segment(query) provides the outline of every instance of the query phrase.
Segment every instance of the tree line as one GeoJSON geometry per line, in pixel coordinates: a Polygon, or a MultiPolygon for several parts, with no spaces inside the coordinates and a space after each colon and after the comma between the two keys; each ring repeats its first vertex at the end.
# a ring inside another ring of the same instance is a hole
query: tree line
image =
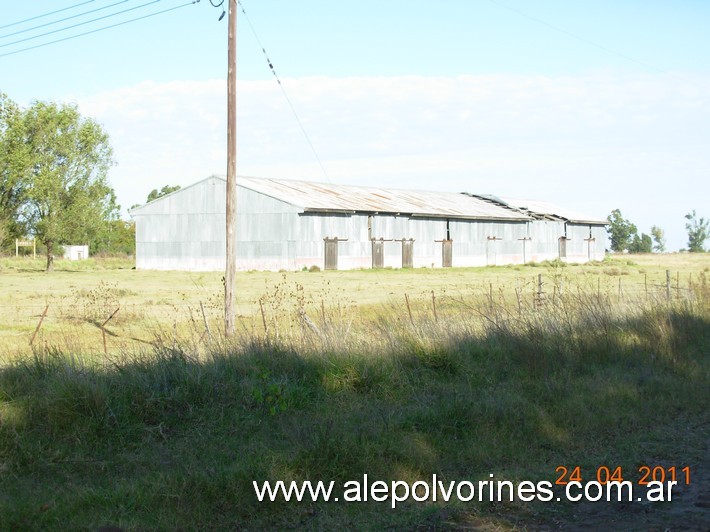
{"type": "MultiPolygon", "coordinates": [[[[116,202],[115,192],[108,183],[107,174],[114,161],[108,135],[99,124],[90,118],[82,117],[75,105],[36,101],[24,110],[4,94],[0,92],[0,250],[13,249],[15,240],[31,236],[42,244],[47,260],[47,271],[53,268],[54,253],[60,246],[70,244],[89,244],[90,253],[135,253],[135,224],[120,219],[120,206],[116,202]]],[[[607,217],[611,249],[618,252],[625,251],[636,253],[662,252],[666,250],[664,232],[658,225],[651,227],[650,234],[640,233],[635,225],[623,217],[618,208],[607,217]]],[[[688,252],[703,252],[705,243],[710,235],[710,221],[698,217],[694,210],[687,214],[688,252]]],[[[149,193],[147,202],[179,189],[179,186],[165,186],[149,193]]]]}
{"type": "Polygon", "coordinates": [[[54,255],[63,244],[89,244],[90,253],[118,253],[133,254],[135,249],[135,229],[133,223],[121,220],[114,190],[108,184],[107,175],[109,168],[115,163],[108,135],[99,124],[90,118],[82,117],[75,105],[35,101],[26,109],[21,108],[4,94],[0,92],[0,246],[5,250],[14,249],[15,239],[36,238],[47,255],[47,271],[53,268],[54,255]]]}
{"type": "MultiPolygon", "coordinates": [[[[650,230],[650,235],[643,233],[639,234],[636,225],[624,218],[620,210],[615,208],[607,218],[607,230],[610,240],[611,250],[617,252],[641,253],[666,252],[666,245],[664,231],[660,227],[653,225],[650,230]]],[[[684,216],[687,221],[685,225],[688,236],[687,251],[692,252],[705,252],[704,243],[710,236],[710,220],[698,217],[696,211],[692,211],[684,216]]]]}

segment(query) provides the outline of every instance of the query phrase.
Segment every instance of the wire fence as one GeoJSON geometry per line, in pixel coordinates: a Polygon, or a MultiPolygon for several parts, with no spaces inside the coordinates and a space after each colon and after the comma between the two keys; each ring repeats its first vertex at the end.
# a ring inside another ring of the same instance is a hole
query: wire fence
{"type": "MultiPolygon", "coordinates": [[[[343,293],[337,297],[321,292],[308,293],[296,284],[296,290],[270,290],[257,300],[241,303],[238,316],[242,331],[248,334],[261,335],[305,327],[313,331],[335,321],[350,321],[347,329],[387,313],[395,313],[414,324],[414,320],[431,319],[437,322],[475,307],[484,314],[489,307],[491,314],[503,308],[521,313],[567,304],[576,297],[594,296],[617,308],[645,303],[692,301],[709,290],[704,274],[683,274],[667,270],[664,277],[645,275],[631,279],[620,273],[587,277],[550,273],[521,277],[503,283],[487,282],[456,284],[436,290],[422,285],[419,290],[406,290],[399,293],[389,292],[376,304],[360,304],[343,293]]],[[[219,298],[162,300],[158,302],[127,303],[107,290],[99,297],[94,294],[83,299],[66,297],[44,301],[14,301],[6,303],[0,310],[0,340],[5,346],[5,351],[26,351],[28,347],[56,345],[78,350],[91,349],[105,352],[137,345],[151,346],[157,338],[171,336],[176,339],[188,334],[198,341],[207,341],[221,335],[224,328],[224,312],[219,298]]]]}

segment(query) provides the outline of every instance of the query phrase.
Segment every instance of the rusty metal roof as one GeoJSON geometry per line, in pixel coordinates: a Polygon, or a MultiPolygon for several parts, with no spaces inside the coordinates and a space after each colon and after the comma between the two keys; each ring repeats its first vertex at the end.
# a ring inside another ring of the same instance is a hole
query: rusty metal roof
{"type": "Polygon", "coordinates": [[[582,213],[555,205],[547,202],[534,200],[512,199],[507,197],[502,199],[507,205],[524,213],[529,214],[533,217],[551,217],[577,223],[608,224],[607,220],[598,218],[582,213]]]}
{"type": "MultiPolygon", "coordinates": [[[[487,194],[457,193],[327,184],[296,180],[261,178],[237,176],[237,185],[250,189],[300,208],[305,212],[378,213],[398,214],[425,217],[442,217],[499,220],[553,219],[580,223],[607,224],[607,220],[590,216],[543,201],[503,198],[487,194]]],[[[204,181],[203,180],[169,195],[178,194],[204,181]]],[[[131,214],[136,214],[144,209],[145,205],[130,210],[131,214]]],[[[226,180],[223,176],[213,175],[206,179],[226,180]]]]}
{"type": "Polygon", "coordinates": [[[236,178],[238,185],[302,208],[306,212],[344,212],[385,213],[429,217],[444,217],[499,220],[530,220],[529,216],[483,200],[478,198],[459,193],[393,189],[376,187],[351,186],[310,182],[294,180],[241,177],[236,178]]]}

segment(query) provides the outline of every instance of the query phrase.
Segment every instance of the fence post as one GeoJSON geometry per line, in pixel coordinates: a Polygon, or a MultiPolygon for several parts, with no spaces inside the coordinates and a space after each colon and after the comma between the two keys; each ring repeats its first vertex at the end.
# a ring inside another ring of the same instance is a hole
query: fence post
{"type": "Polygon", "coordinates": [[[432,289],[431,295],[432,293],[432,300],[433,312],[436,324],[437,322],[438,324],[438,316],[436,306],[435,294],[433,290],[432,289]]]}
{"type": "Polygon", "coordinates": [[[541,307],[544,301],[543,283],[542,278],[542,274],[538,274],[537,285],[536,297],[535,302],[537,307],[541,307]]]}
{"type": "Polygon", "coordinates": [[[618,299],[621,300],[622,296],[622,279],[623,278],[619,277],[618,288],[618,299]]]}
{"type": "Polygon", "coordinates": [[[46,315],[47,315],[49,304],[47,304],[41,316],[37,326],[35,330],[29,343],[31,347],[33,343],[46,315]]]}
{"type": "Polygon", "coordinates": [[[106,333],[105,326],[115,315],[120,309],[120,305],[114,311],[101,325],[100,327],[102,332],[102,337],[103,341],[104,353],[107,354],[107,348],[106,333]]]}
{"type": "Polygon", "coordinates": [[[515,291],[517,299],[518,307],[518,311],[519,315],[522,314],[522,301],[521,297],[520,288],[516,285],[515,291]]]}
{"type": "Polygon", "coordinates": [[[412,327],[416,327],[415,326],[412,313],[408,294],[406,292],[405,295],[405,299],[409,316],[412,327]]]}
{"type": "Polygon", "coordinates": [[[671,301],[671,274],[670,270],[666,270],[666,292],[667,300],[671,301]]]}
{"type": "Polygon", "coordinates": [[[208,338],[210,342],[212,341],[212,337],[206,317],[203,304],[200,300],[200,305],[202,313],[203,319],[204,324],[208,338]]]}

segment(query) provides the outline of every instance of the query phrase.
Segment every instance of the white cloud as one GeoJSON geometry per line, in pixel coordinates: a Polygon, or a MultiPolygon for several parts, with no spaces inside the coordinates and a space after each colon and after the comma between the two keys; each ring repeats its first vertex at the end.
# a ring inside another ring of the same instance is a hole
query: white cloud
{"type": "MultiPolygon", "coordinates": [[[[697,200],[708,195],[710,100],[702,87],[709,79],[686,80],[670,75],[623,76],[599,72],[581,77],[498,75],[449,77],[335,78],[319,77],[283,80],[288,96],[328,173],[325,177],[279,86],[273,81],[243,81],[238,86],[238,174],[429,189],[466,190],[545,199],[603,217],[617,207],[646,233],[653,223],[665,227],[671,248],[684,246],[683,215],[693,207],[706,216],[697,200]]],[[[99,120],[110,134],[118,163],[110,178],[124,207],[143,201],[150,190],[168,184],[186,185],[213,173],[226,172],[226,88],[224,80],[159,82],[146,82],[78,100],[82,112],[99,120]]]]}

